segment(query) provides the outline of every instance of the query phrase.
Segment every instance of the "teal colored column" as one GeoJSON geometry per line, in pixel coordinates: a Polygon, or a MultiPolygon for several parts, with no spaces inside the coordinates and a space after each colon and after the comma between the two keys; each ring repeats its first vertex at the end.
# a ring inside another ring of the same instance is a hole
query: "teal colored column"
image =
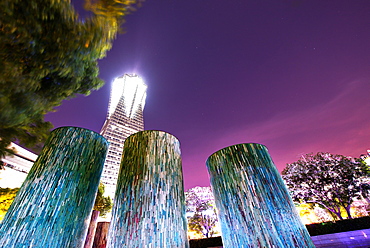
{"type": "Polygon", "coordinates": [[[108,145],[107,141],[100,135],[92,131],[74,127],[62,127],[52,131],[41,153],[34,164],[3,221],[0,228],[0,247],[9,247],[68,248],[81,248],[84,243],[92,209],[95,199],[108,145]]]}
{"type": "Polygon", "coordinates": [[[225,248],[264,247],[293,247],[300,248],[315,247],[305,227],[301,222],[289,193],[283,181],[271,159],[265,146],[260,144],[239,144],[222,149],[211,155],[206,162],[216,203],[222,234],[223,243],[225,248]]]}
{"type": "Polygon", "coordinates": [[[129,247],[136,248],[166,248],[189,247],[187,236],[187,226],[185,214],[185,203],[183,183],[181,155],[179,141],[173,136],[167,133],[159,131],[143,131],[128,137],[125,141],[115,196],[111,222],[108,237],[108,247],[113,248],[129,247]]]}

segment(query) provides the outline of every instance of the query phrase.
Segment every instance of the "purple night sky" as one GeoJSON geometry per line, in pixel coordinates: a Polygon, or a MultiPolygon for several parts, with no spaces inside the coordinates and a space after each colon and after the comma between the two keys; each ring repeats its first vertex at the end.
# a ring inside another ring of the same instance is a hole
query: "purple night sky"
{"type": "Polygon", "coordinates": [[[87,97],[81,96],[65,102],[46,118],[56,126],[79,126],[99,132],[106,117],[111,83],[113,79],[126,73],[136,73],[143,78],[148,87],[148,95],[144,112],[145,130],[163,130],[176,136],[181,142],[185,188],[210,185],[205,164],[206,159],[214,152],[229,145],[252,142],[266,145],[280,172],[287,163],[295,162],[302,154],[321,151],[357,157],[370,148],[370,0],[337,0],[333,1],[311,0],[271,0],[261,1],[239,0],[226,1],[216,0],[147,0],[140,9],[128,17],[125,26],[126,33],[118,37],[107,57],[100,61],[100,75],[107,85],[87,97]]]}

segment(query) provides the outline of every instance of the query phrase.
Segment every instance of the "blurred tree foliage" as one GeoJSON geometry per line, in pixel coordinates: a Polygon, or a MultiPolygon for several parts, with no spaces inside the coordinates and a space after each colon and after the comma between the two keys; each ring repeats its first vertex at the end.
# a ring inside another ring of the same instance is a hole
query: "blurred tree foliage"
{"type": "Polygon", "coordinates": [[[0,219],[1,221],[4,217],[9,208],[13,201],[16,195],[19,190],[19,188],[0,188],[0,219]]]}
{"type": "Polygon", "coordinates": [[[87,0],[85,8],[93,13],[88,19],[80,20],[69,0],[31,0],[27,1],[13,0],[11,1],[0,1],[1,12],[0,17],[0,158],[14,151],[7,149],[11,141],[16,141],[29,147],[42,143],[47,137],[52,124],[44,121],[43,116],[61,104],[62,100],[71,98],[78,94],[88,95],[91,90],[97,90],[104,84],[98,77],[99,70],[97,60],[103,58],[111,46],[125,15],[141,3],[135,0],[127,1],[99,0],[94,2],[87,0]]]}
{"type": "Polygon", "coordinates": [[[100,212],[100,214],[99,215],[103,217],[112,209],[113,204],[111,199],[109,196],[107,197],[104,196],[105,188],[104,184],[100,183],[99,186],[95,202],[93,210],[96,210],[100,212]]]}

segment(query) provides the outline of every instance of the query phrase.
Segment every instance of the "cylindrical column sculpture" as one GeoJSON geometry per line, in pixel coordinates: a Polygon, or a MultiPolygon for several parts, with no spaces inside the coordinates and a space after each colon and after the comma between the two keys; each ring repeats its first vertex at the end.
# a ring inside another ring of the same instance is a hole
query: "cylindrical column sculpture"
{"type": "Polygon", "coordinates": [[[306,247],[315,247],[305,227],[301,222],[289,193],[282,179],[272,161],[265,146],[260,144],[239,144],[222,149],[211,155],[207,161],[207,165],[210,176],[211,183],[221,225],[223,243],[225,248],[246,247],[295,247],[299,248],[306,247]]]}
{"type": "Polygon", "coordinates": [[[157,247],[166,248],[189,247],[187,237],[187,229],[185,213],[181,155],[179,141],[173,136],[167,133],[159,131],[143,131],[132,135],[127,138],[124,144],[122,159],[115,196],[111,222],[108,237],[108,247],[129,247],[142,248],[157,247]]]}
{"type": "Polygon", "coordinates": [[[37,247],[44,248],[79,247],[83,246],[92,210],[96,195],[108,145],[107,141],[100,135],[90,130],[73,127],[63,127],[54,130],[50,135],[41,153],[34,164],[3,221],[0,230],[0,247],[37,247]]]}

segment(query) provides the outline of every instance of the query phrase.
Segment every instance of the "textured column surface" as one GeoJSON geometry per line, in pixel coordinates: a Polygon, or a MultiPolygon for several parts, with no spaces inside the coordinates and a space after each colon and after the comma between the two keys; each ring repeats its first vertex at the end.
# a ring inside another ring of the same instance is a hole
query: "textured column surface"
{"type": "Polygon", "coordinates": [[[260,144],[239,144],[222,149],[211,155],[207,161],[207,165],[221,225],[223,243],[225,248],[260,247],[295,247],[299,248],[306,247],[315,247],[311,240],[308,232],[305,227],[301,222],[285,185],[283,181],[271,159],[265,146],[260,144]]]}
{"type": "Polygon", "coordinates": [[[92,131],[80,128],[70,127],[63,127],[54,130],[51,134],[38,158],[33,166],[4,219],[0,228],[0,247],[32,247],[53,248],[70,247],[76,248],[81,247],[84,243],[92,209],[97,191],[107,149],[108,143],[103,137],[92,131]]]}
{"type": "Polygon", "coordinates": [[[92,248],[105,248],[107,244],[107,239],[110,222],[98,222],[97,225],[94,240],[92,248]]]}
{"type": "Polygon", "coordinates": [[[189,247],[187,237],[187,228],[185,214],[185,204],[183,185],[182,166],[179,141],[173,136],[167,133],[159,131],[144,131],[132,135],[125,141],[115,197],[111,223],[108,236],[108,247],[153,248],[159,247],[164,248],[189,247]]]}
{"type": "Polygon", "coordinates": [[[87,233],[84,245],[83,247],[86,248],[91,248],[93,245],[94,240],[96,231],[98,216],[99,218],[100,211],[94,210],[93,209],[90,222],[87,233]]]}

